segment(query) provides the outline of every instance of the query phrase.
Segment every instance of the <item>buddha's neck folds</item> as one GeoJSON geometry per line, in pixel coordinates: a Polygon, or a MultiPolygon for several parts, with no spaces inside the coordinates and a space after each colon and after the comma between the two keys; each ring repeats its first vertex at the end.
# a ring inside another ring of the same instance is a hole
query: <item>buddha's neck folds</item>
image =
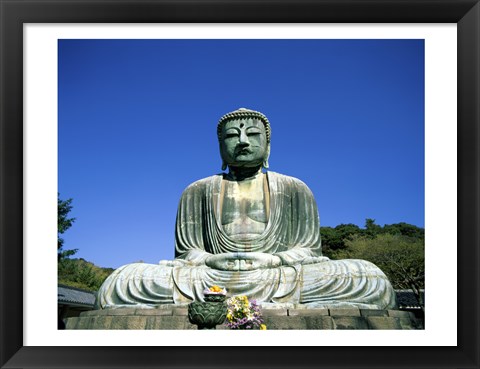
{"type": "Polygon", "coordinates": [[[229,167],[229,173],[227,174],[227,178],[231,180],[240,181],[251,179],[253,178],[260,173],[261,173],[262,165],[255,167],[229,167]]]}

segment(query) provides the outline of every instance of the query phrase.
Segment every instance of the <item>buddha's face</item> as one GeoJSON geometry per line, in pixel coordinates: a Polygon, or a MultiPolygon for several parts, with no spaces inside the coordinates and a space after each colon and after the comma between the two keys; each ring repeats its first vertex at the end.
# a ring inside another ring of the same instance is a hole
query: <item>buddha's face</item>
{"type": "Polygon", "coordinates": [[[222,136],[220,143],[220,147],[222,158],[227,165],[237,167],[252,167],[261,165],[266,157],[267,153],[267,141],[265,129],[263,122],[255,118],[243,118],[234,120],[227,121],[223,127],[222,136]]]}

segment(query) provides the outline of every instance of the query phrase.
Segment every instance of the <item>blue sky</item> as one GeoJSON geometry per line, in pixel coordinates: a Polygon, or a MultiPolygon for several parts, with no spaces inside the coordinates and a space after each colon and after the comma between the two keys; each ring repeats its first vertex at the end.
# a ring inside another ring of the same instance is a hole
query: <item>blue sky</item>
{"type": "Polygon", "coordinates": [[[262,111],[269,119],[272,127],[270,170],[300,178],[309,186],[317,201],[322,227],[351,222],[363,227],[366,218],[373,218],[380,225],[402,222],[424,227],[424,40],[58,40],[58,169],[59,177],[58,190],[62,199],[73,198],[75,223],[64,235],[66,249],[79,248],[78,256],[104,267],[115,267],[141,260],[151,263],[173,258],[176,209],[183,189],[196,180],[222,172],[215,127],[221,115],[241,107],[262,111]]]}

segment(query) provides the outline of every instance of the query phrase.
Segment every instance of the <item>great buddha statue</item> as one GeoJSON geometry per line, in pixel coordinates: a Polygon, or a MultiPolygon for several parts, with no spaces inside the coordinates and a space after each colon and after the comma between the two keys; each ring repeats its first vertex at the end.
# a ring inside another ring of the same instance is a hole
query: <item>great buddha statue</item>
{"type": "Polygon", "coordinates": [[[298,307],[356,307],[370,309],[395,308],[395,293],[385,274],[372,263],[361,260],[332,260],[322,256],[319,218],[316,202],[309,188],[301,180],[267,170],[270,151],[271,128],[267,117],[259,112],[242,108],[225,115],[218,121],[217,132],[224,172],[195,182],[186,188],[181,197],[176,220],[175,241],[175,259],[171,261],[160,261],[158,265],[142,263],[129,264],[119,268],[106,280],[98,292],[97,308],[132,307],[154,307],[160,304],[188,304],[194,300],[203,302],[203,290],[214,285],[225,286],[229,295],[245,295],[263,305],[276,304],[293,304],[298,307]]]}

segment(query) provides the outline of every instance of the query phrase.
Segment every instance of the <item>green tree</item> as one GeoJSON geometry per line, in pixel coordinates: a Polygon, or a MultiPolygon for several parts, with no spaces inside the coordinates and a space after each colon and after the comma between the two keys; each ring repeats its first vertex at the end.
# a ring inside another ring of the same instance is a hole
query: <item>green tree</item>
{"type": "Polygon", "coordinates": [[[334,258],[338,250],[345,249],[345,240],[346,240],[355,235],[363,235],[363,230],[356,225],[351,223],[349,224],[342,224],[338,225],[334,228],[330,227],[321,227],[320,230],[322,242],[322,249],[324,254],[329,257],[334,258]]]}
{"type": "Polygon", "coordinates": [[[365,235],[366,235],[371,238],[373,238],[375,237],[383,231],[381,226],[375,224],[375,219],[367,218],[365,224],[365,235]]]}
{"type": "Polygon", "coordinates": [[[394,235],[400,235],[414,239],[424,239],[425,235],[423,234],[425,233],[423,228],[420,228],[414,225],[409,224],[403,222],[395,224],[385,225],[382,232],[387,233],[394,235]]]}
{"type": "Polygon", "coordinates": [[[94,264],[83,259],[70,259],[66,258],[59,263],[58,272],[58,282],[62,284],[87,290],[93,291],[97,291],[105,280],[114,270],[110,268],[102,268],[95,265],[94,264]]]}
{"type": "Polygon", "coordinates": [[[420,239],[414,239],[400,235],[380,234],[372,238],[365,236],[354,236],[353,238],[346,240],[346,249],[336,255],[345,258],[360,259],[367,260],[377,265],[388,277],[394,288],[399,289],[412,289],[419,304],[423,309],[424,303],[420,290],[424,288],[425,269],[424,254],[424,240],[420,239]]]}
{"type": "Polygon", "coordinates": [[[114,270],[109,268],[102,268],[94,265],[94,264],[83,259],[71,259],[70,256],[76,254],[79,249],[64,250],[64,240],[61,236],[74,224],[75,218],[68,217],[72,207],[72,199],[61,200],[58,194],[58,271],[58,283],[73,287],[81,288],[87,290],[94,291],[98,290],[104,281],[114,270]]]}
{"type": "Polygon", "coordinates": [[[344,246],[343,240],[340,238],[338,233],[336,232],[335,228],[329,227],[320,227],[320,231],[322,243],[322,248],[324,252],[327,252],[327,250],[334,250],[339,248],[343,248],[344,246]]]}
{"type": "Polygon", "coordinates": [[[63,250],[64,243],[64,239],[60,236],[63,234],[71,227],[75,220],[75,218],[68,218],[69,213],[73,207],[71,204],[74,199],[61,200],[59,194],[57,195],[58,205],[57,221],[58,219],[57,236],[58,241],[57,243],[58,261],[69,257],[75,254],[79,249],[63,250]]]}

